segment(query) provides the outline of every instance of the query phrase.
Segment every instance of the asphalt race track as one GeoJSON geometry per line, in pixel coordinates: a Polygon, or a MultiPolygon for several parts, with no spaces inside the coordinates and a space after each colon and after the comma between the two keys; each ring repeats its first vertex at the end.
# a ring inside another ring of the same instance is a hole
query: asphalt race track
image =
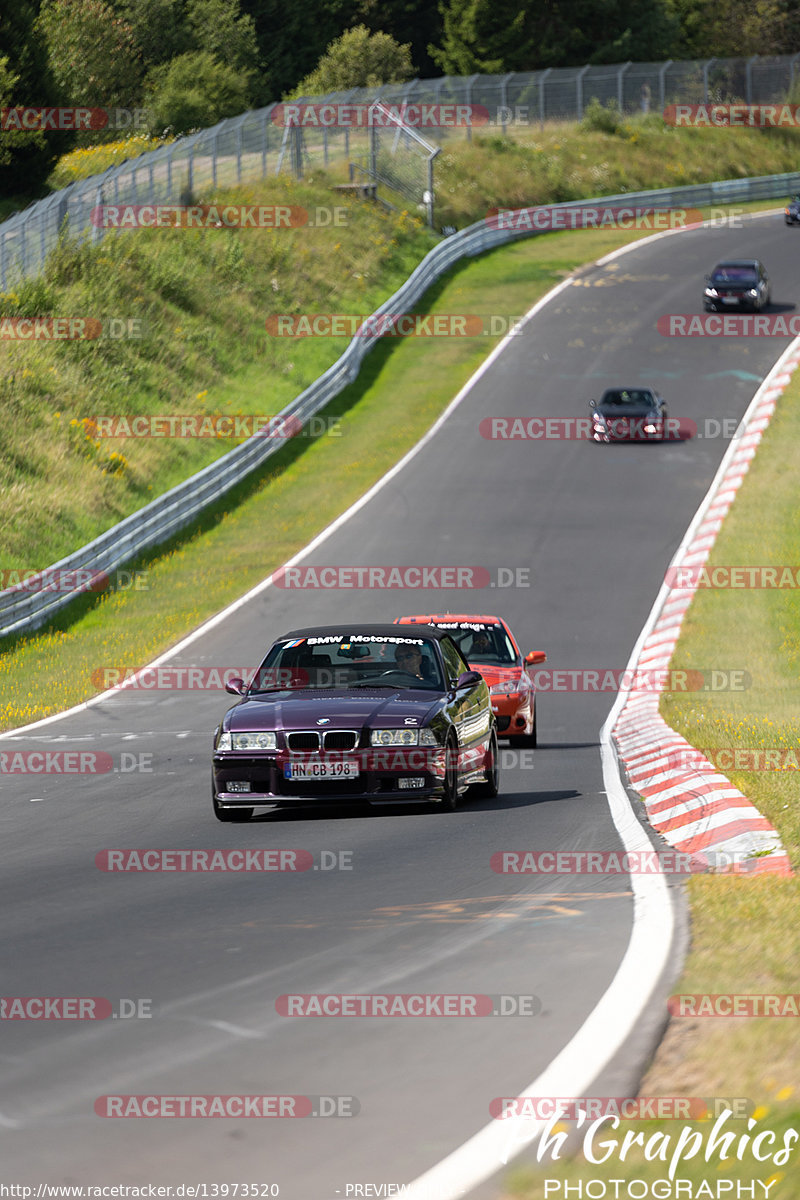
{"type": "MultiPolygon", "coordinates": [[[[0,749],[106,750],[120,764],[153,767],[94,776],[6,776],[0,813],[3,995],[101,998],[149,1002],[150,1019],[4,1021],[0,1148],[5,1177],[30,1184],[278,1184],[281,1200],[334,1200],[361,1184],[401,1184],[432,1166],[488,1122],[490,1100],[524,1089],[573,1036],[612,979],[629,940],[632,904],[626,876],[504,876],[489,869],[492,852],[511,849],[619,849],[603,789],[597,738],[614,693],[539,692],[539,745],[532,762],[504,769],[498,802],[468,801],[454,815],[409,808],[273,813],[241,826],[217,823],[210,805],[210,735],[232,698],[219,691],[125,691],[83,712],[0,743],[0,749]],[[536,1017],[285,1018],[275,1008],[282,993],[478,993],[536,996],[536,1017]],[[95,1099],[108,1095],[271,1094],[357,1097],[358,1116],[296,1119],[106,1119],[94,1114],[95,1099]],[[99,850],[130,848],[304,848],[320,863],[351,868],[288,873],[107,873],[94,864],[99,850]]],[[[740,416],[787,339],[664,338],[654,327],[663,313],[699,312],[702,277],[719,257],[760,256],[772,277],[773,309],[793,310],[800,271],[800,236],[773,214],[732,227],[697,230],[651,241],[603,266],[586,267],[506,348],[442,428],[405,469],[305,561],[315,565],[479,565],[510,586],[457,591],[299,590],[268,588],[187,649],[172,665],[254,667],[274,636],[307,624],[387,619],[425,609],[500,613],[508,620],[525,650],[546,649],[551,669],[624,668],[672,557],[729,443],[721,437],[688,437],[661,444],[599,446],[583,440],[487,441],[478,425],[487,416],[586,417],[588,400],[610,385],[654,384],[675,418],[700,423],[740,416]]],[[[642,1044],[613,1064],[614,1096],[637,1086],[642,1044]]],[[[663,1018],[658,1000],[644,1030],[652,1036],[663,1018]]],[[[738,668],[733,642],[730,661],[698,667],[738,668]]]]}

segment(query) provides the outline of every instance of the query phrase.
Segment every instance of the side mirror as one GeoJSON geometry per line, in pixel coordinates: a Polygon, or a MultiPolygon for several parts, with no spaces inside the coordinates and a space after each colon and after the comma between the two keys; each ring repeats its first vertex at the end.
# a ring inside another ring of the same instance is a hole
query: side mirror
{"type": "Polygon", "coordinates": [[[524,660],[526,665],[534,665],[545,662],[547,657],[545,651],[532,651],[525,655],[524,660]]]}
{"type": "Polygon", "coordinates": [[[478,672],[473,670],[469,670],[459,675],[454,684],[454,690],[460,690],[473,687],[482,682],[482,675],[478,672]]]}
{"type": "Polygon", "coordinates": [[[246,689],[245,681],[239,677],[232,677],[225,685],[226,692],[235,695],[242,696],[246,689]]]}
{"type": "Polygon", "coordinates": [[[596,402],[593,398],[589,402],[589,407],[592,408],[596,408],[596,402]]]}

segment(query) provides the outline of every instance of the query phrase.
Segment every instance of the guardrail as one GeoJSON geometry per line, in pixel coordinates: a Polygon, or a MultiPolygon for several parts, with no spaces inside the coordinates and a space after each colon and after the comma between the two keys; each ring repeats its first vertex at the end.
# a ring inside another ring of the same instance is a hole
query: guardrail
{"type": "MultiPolygon", "coordinates": [[[[174,535],[266,461],[287,439],[253,435],[244,443],[116,525],[74,553],[45,569],[43,574],[77,572],[108,573],[174,535]]],[[[556,211],[568,211],[588,206],[702,207],[778,197],[800,191],[800,172],[595,198],[548,206],[556,211]]],[[[473,256],[538,231],[492,228],[485,219],[441,241],[426,256],[401,287],[372,316],[406,313],[416,306],[428,288],[461,258],[473,256]]],[[[361,363],[381,335],[356,334],[340,358],[278,415],[293,418],[292,428],[305,424],[357,377],[361,363]]],[[[0,592],[0,637],[35,630],[87,588],[61,592],[33,591],[19,585],[0,592]]]]}

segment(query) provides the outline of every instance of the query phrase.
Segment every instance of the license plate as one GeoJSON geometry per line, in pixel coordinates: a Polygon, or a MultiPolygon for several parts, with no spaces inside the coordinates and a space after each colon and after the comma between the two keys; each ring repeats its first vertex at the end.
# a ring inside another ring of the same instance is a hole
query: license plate
{"type": "Polygon", "coordinates": [[[739,297],[733,296],[723,296],[722,299],[724,304],[735,304],[739,303],[739,297]]]}
{"type": "Polygon", "coordinates": [[[285,765],[284,772],[284,778],[292,780],[302,780],[356,778],[359,774],[359,765],[357,761],[344,760],[338,761],[306,760],[301,762],[291,762],[285,765]]]}

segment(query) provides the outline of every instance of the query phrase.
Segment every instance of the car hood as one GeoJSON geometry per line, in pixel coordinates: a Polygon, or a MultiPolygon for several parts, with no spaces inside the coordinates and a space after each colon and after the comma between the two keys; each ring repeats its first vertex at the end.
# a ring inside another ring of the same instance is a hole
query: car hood
{"type": "Polygon", "coordinates": [[[631,404],[626,406],[606,405],[598,405],[597,409],[605,419],[641,419],[657,411],[657,406],[648,404],[631,404]]]}
{"type": "Polygon", "coordinates": [[[422,725],[431,710],[441,698],[441,694],[422,689],[374,689],[364,688],[354,695],[352,691],[332,690],[314,690],[300,696],[287,691],[245,699],[226,713],[223,728],[232,732],[286,730],[304,730],[320,728],[403,727],[407,719],[415,719],[414,724],[422,725]],[[325,725],[317,726],[319,719],[326,719],[325,725]]]}
{"type": "Polygon", "coordinates": [[[516,681],[522,676],[527,680],[529,675],[519,667],[511,666],[502,666],[472,662],[469,665],[480,673],[489,687],[495,684],[516,681]]]}

